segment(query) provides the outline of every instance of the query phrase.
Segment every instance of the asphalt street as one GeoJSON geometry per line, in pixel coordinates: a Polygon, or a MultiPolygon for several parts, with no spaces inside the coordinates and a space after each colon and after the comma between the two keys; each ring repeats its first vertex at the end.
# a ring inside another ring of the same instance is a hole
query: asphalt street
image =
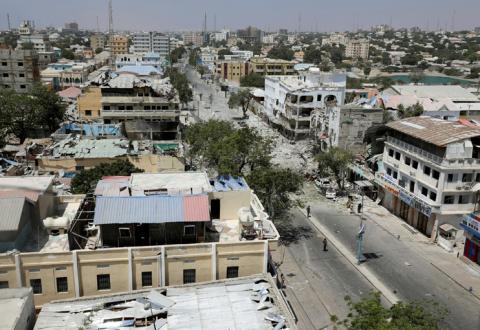
{"type": "MultiPolygon", "coordinates": [[[[451,329],[480,329],[480,301],[432,266],[422,255],[421,250],[429,247],[425,245],[420,248],[413,248],[411,241],[408,245],[394,237],[374,222],[366,219],[367,229],[364,244],[364,253],[368,253],[371,257],[365,262],[372,271],[385,285],[394,290],[401,300],[411,301],[432,300],[437,301],[450,312],[445,318],[445,326],[451,329]]],[[[354,254],[356,247],[355,235],[358,231],[360,220],[358,216],[347,214],[333,207],[330,203],[319,201],[312,206],[312,214],[325,226],[354,254]]]]}

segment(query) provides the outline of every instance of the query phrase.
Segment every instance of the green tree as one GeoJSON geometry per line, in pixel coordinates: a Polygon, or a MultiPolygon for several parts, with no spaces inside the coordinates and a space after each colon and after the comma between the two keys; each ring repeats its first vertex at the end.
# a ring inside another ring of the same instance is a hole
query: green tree
{"type": "Polygon", "coordinates": [[[385,52],[382,53],[382,57],[381,61],[383,65],[388,66],[392,64],[391,59],[389,55],[389,53],[385,52]]]}
{"type": "Polygon", "coordinates": [[[241,107],[243,113],[243,117],[246,118],[251,99],[253,98],[253,96],[250,92],[250,88],[244,88],[246,89],[241,89],[237,92],[236,93],[232,93],[228,101],[228,105],[230,109],[233,109],[237,107],[241,107]]]}
{"type": "Polygon", "coordinates": [[[252,73],[245,76],[240,79],[240,85],[243,87],[249,87],[264,88],[265,86],[265,77],[262,75],[256,73],[252,73]]]}
{"type": "Polygon", "coordinates": [[[139,169],[127,160],[116,160],[110,163],[103,163],[91,169],[86,170],[82,170],[72,179],[71,186],[72,192],[75,194],[85,194],[89,192],[94,189],[96,185],[101,178],[105,176],[129,176],[133,173],[140,173],[144,171],[139,169]]]}
{"type": "Polygon", "coordinates": [[[189,102],[193,100],[193,93],[190,87],[188,79],[185,74],[179,72],[175,69],[173,69],[168,71],[168,75],[173,86],[176,90],[178,94],[180,102],[183,104],[187,104],[189,102]]]}
{"type": "Polygon", "coordinates": [[[363,69],[364,74],[367,78],[370,75],[371,71],[371,67],[370,65],[366,65],[363,69]]]}
{"type": "Polygon", "coordinates": [[[402,119],[412,117],[417,117],[422,115],[424,111],[424,109],[422,105],[417,102],[416,104],[408,107],[406,107],[402,104],[399,105],[397,110],[397,114],[400,119],[402,119]]]}
{"type": "Polygon", "coordinates": [[[47,128],[49,133],[53,133],[59,126],[64,119],[66,106],[58,94],[48,89],[43,85],[39,84],[35,84],[30,93],[39,110],[39,117],[37,118],[38,122],[42,127],[47,128]]]}
{"type": "Polygon", "coordinates": [[[402,56],[401,60],[402,65],[407,65],[416,66],[421,59],[422,59],[421,56],[418,55],[413,53],[408,53],[403,57],[402,56]]]}
{"type": "Polygon", "coordinates": [[[318,65],[321,63],[322,59],[322,53],[320,48],[314,46],[310,46],[304,51],[304,55],[303,62],[306,63],[312,63],[318,65]]]}
{"type": "Polygon", "coordinates": [[[103,52],[103,48],[96,48],[95,50],[95,54],[99,54],[99,53],[103,52]]]}
{"type": "Polygon", "coordinates": [[[225,59],[225,55],[232,55],[233,53],[228,49],[222,49],[218,51],[218,58],[221,60],[225,59]]]}
{"type": "Polygon", "coordinates": [[[318,168],[321,173],[329,173],[333,174],[338,185],[339,189],[343,191],[344,187],[344,181],[346,177],[347,173],[348,166],[353,160],[353,156],[351,152],[347,150],[336,147],[331,147],[327,152],[321,153],[315,157],[318,162],[318,168]]]}
{"type": "Polygon", "coordinates": [[[75,54],[69,49],[63,48],[65,49],[61,49],[61,53],[62,57],[66,59],[73,60],[75,59],[75,54]]]}
{"type": "Polygon", "coordinates": [[[381,302],[381,296],[379,292],[373,292],[355,304],[348,295],[345,299],[350,310],[350,312],[345,320],[336,323],[350,330],[378,329],[381,330],[404,330],[408,329],[415,330],[430,330],[441,329],[440,324],[447,313],[445,309],[440,307],[437,303],[427,300],[420,302],[414,302],[410,303],[400,302],[395,304],[389,308],[384,307],[381,302]]]}
{"type": "Polygon", "coordinates": [[[179,59],[183,57],[186,52],[186,49],[183,47],[179,47],[174,49],[170,52],[170,59],[171,63],[176,63],[180,60],[179,59]]]}
{"type": "Polygon", "coordinates": [[[261,167],[250,173],[246,178],[249,185],[255,192],[264,206],[266,211],[270,216],[273,219],[281,215],[292,206],[291,200],[289,194],[298,191],[302,184],[302,177],[298,174],[289,169],[281,169],[277,167],[270,166],[268,167],[261,167]]]}
{"type": "Polygon", "coordinates": [[[278,44],[280,45],[275,46],[268,52],[267,57],[269,58],[276,59],[289,60],[287,61],[293,60],[294,56],[294,52],[288,47],[282,44],[278,44]]]}

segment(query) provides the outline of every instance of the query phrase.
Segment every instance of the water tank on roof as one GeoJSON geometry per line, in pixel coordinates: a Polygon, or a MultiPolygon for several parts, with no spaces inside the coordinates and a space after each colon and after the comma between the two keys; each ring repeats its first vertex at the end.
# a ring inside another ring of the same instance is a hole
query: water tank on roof
{"type": "Polygon", "coordinates": [[[254,219],[249,208],[247,207],[241,207],[238,212],[239,220],[242,225],[246,227],[250,227],[253,226],[254,222],[254,219]]]}

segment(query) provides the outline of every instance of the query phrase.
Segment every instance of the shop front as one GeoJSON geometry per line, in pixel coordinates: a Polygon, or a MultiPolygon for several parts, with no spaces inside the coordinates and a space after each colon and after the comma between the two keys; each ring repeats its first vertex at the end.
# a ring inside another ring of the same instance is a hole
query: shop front
{"type": "Polygon", "coordinates": [[[476,212],[464,216],[460,225],[464,230],[465,240],[464,253],[464,257],[479,265],[480,265],[480,212],[476,212]]]}

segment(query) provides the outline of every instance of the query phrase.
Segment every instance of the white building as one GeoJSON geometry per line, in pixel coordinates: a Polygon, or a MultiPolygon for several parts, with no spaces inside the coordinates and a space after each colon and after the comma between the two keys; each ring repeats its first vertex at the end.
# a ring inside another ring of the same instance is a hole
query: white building
{"type": "Polygon", "coordinates": [[[244,50],[232,49],[230,50],[232,54],[228,55],[224,55],[225,60],[238,60],[247,61],[254,56],[253,51],[244,50]]]}
{"type": "Polygon", "coordinates": [[[216,42],[220,42],[225,41],[229,38],[230,34],[230,30],[226,29],[222,29],[221,31],[217,32],[213,32],[211,35],[211,39],[212,39],[216,42]]]}
{"type": "Polygon", "coordinates": [[[367,60],[369,55],[369,41],[366,39],[352,39],[347,42],[345,51],[345,55],[346,57],[355,59],[362,58],[362,59],[367,60]]]}
{"type": "Polygon", "coordinates": [[[266,113],[274,123],[281,126],[284,134],[295,139],[307,137],[310,133],[310,129],[311,117],[314,109],[324,108],[328,106],[340,105],[344,103],[346,82],[346,75],[343,73],[327,73],[312,69],[298,76],[266,76],[265,81],[265,97],[264,104],[266,113]]]}
{"type": "Polygon", "coordinates": [[[115,65],[116,69],[120,70],[125,67],[135,66],[139,66],[143,67],[146,66],[153,67],[161,73],[163,65],[163,61],[159,53],[146,53],[141,55],[135,54],[120,54],[116,56],[115,65]]]}
{"type": "Polygon", "coordinates": [[[203,47],[202,49],[201,47],[200,58],[201,64],[206,67],[207,67],[210,72],[214,72],[215,70],[215,63],[218,59],[217,50],[213,48],[207,47],[203,47]]]}
{"type": "Polygon", "coordinates": [[[156,53],[165,58],[169,55],[170,51],[170,37],[157,32],[149,32],[145,33],[137,33],[133,35],[133,42],[134,52],[138,54],[142,54],[152,52],[156,53]]]}
{"type": "Polygon", "coordinates": [[[348,36],[342,33],[335,33],[328,36],[330,37],[327,38],[323,38],[322,41],[322,46],[328,45],[332,45],[334,44],[338,45],[342,45],[346,46],[349,40],[348,36]]]}
{"type": "Polygon", "coordinates": [[[477,194],[480,189],[480,127],[465,126],[458,123],[425,116],[409,118],[388,123],[388,132],[383,155],[383,164],[376,176],[376,181],[381,186],[380,197],[385,207],[427,236],[436,238],[438,227],[445,223],[458,227],[462,215],[470,213],[474,210],[478,198],[477,194]]]}
{"type": "Polygon", "coordinates": [[[463,87],[456,85],[436,85],[432,86],[422,85],[395,85],[386,91],[387,96],[384,101],[385,108],[390,109],[397,109],[399,104],[403,104],[406,107],[418,103],[424,107],[424,115],[430,116],[446,120],[451,120],[455,121],[464,118],[480,120],[480,99],[463,87]]]}

